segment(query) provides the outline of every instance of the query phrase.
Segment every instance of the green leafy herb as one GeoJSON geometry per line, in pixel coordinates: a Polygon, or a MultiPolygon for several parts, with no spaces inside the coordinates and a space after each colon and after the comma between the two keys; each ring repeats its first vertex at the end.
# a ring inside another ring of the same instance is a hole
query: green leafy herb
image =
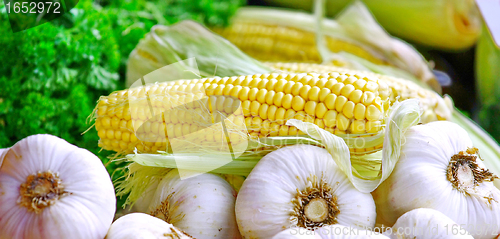
{"type": "MultiPolygon", "coordinates": [[[[80,0],[76,7],[61,17],[37,27],[20,32],[12,33],[4,4],[0,1],[0,63],[0,148],[9,147],[21,139],[30,135],[46,133],[58,136],[77,146],[85,148],[96,154],[106,163],[111,152],[100,151],[97,134],[94,128],[83,134],[91,126],[87,118],[92,112],[99,97],[124,88],[125,64],[129,54],[151,27],[157,24],[171,24],[184,19],[194,19],[210,25],[224,25],[239,5],[243,4],[243,0],[163,1],[128,0],[122,1],[115,0],[98,2],[88,0],[80,0]]],[[[112,173],[119,164],[108,164],[108,171],[112,173]]]]}

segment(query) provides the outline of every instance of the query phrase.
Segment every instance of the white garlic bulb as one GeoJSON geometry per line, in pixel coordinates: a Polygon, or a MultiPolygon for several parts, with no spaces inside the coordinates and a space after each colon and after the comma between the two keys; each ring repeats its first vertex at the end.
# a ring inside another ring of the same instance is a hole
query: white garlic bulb
{"type": "MultiPolygon", "coordinates": [[[[494,238],[500,231],[500,192],[491,181],[495,176],[485,168],[466,131],[455,123],[444,121],[439,121],[415,126],[408,130],[405,136],[405,143],[402,147],[400,157],[390,177],[379,186],[373,193],[377,206],[377,222],[389,226],[393,225],[398,217],[411,210],[418,208],[431,208],[440,211],[458,224],[463,225],[467,231],[476,238],[494,238]]],[[[483,159],[487,160],[499,160],[497,159],[483,159]]]]}
{"type": "Polygon", "coordinates": [[[245,238],[270,238],[286,228],[301,227],[311,229],[328,225],[337,224],[358,228],[373,227],[375,222],[375,206],[372,196],[368,193],[362,193],[357,190],[335,163],[331,156],[325,149],[308,145],[296,145],[279,149],[263,157],[248,176],[239,192],[236,202],[236,215],[240,231],[245,238]]]}
{"type": "Polygon", "coordinates": [[[198,175],[198,172],[189,173],[184,170],[182,175],[189,178],[184,179],[180,179],[178,170],[174,169],[167,173],[160,182],[149,207],[150,214],[166,221],[179,228],[195,238],[199,239],[210,238],[240,238],[235,218],[234,208],[236,196],[235,190],[222,178],[216,175],[207,173],[198,175]]]}
{"type": "Polygon", "coordinates": [[[106,239],[134,239],[145,238],[143,239],[156,238],[158,239],[163,238],[170,239],[174,238],[179,239],[191,239],[191,237],[172,225],[158,218],[142,213],[130,213],[119,218],[112,224],[106,236],[106,239]]]}
{"type": "Polygon", "coordinates": [[[116,200],[113,186],[110,177],[100,159],[89,151],[70,144],[64,140],[50,135],[33,135],[19,141],[7,151],[0,169],[0,238],[61,238],[102,239],[105,235],[112,222],[116,207],[116,200]]]}
{"type": "Polygon", "coordinates": [[[463,228],[448,217],[437,210],[426,208],[418,208],[410,211],[402,215],[396,222],[391,229],[384,233],[392,239],[404,238],[427,239],[449,238],[452,239],[473,239],[473,237],[463,228]]]}

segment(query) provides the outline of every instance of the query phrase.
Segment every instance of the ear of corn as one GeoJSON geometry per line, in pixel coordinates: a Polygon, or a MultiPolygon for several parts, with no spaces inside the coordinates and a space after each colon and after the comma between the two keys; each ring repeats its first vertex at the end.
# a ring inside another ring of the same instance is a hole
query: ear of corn
{"type": "MultiPolygon", "coordinates": [[[[385,82],[377,78],[361,74],[332,72],[323,74],[309,73],[259,74],[235,77],[207,78],[196,80],[185,80],[153,84],[116,92],[100,99],[95,112],[96,127],[100,140],[99,145],[105,149],[123,153],[131,153],[136,149],[142,153],[155,153],[159,151],[168,151],[175,147],[177,152],[188,152],[199,147],[211,145],[214,150],[222,151],[227,150],[219,137],[230,142],[233,148],[246,140],[247,135],[252,139],[274,136],[287,136],[304,134],[295,128],[285,125],[286,120],[295,119],[316,124],[321,128],[338,135],[374,135],[380,133],[389,108],[390,90],[385,82]],[[182,138],[181,142],[191,142],[183,145],[172,145],[172,138],[182,138]],[[215,123],[224,122],[225,126],[215,123]]],[[[375,151],[382,145],[373,145],[369,147],[350,148],[354,152],[375,151]]]]}
{"type": "MultiPolygon", "coordinates": [[[[388,85],[390,91],[389,102],[393,103],[397,101],[401,101],[414,98],[419,99],[419,103],[422,111],[421,122],[425,123],[438,120],[451,120],[453,109],[453,103],[450,97],[446,96],[442,97],[438,94],[422,85],[421,82],[412,82],[404,79],[368,72],[363,72],[365,75],[378,78],[388,85]]],[[[302,72],[314,72],[318,73],[333,72],[356,74],[361,72],[333,66],[304,63],[273,63],[271,62],[266,64],[275,69],[281,70],[285,72],[293,72],[297,73],[302,72]]]]}
{"type": "Polygon", "coordinates": [[[212,29],[229,40],[245,52],[259,60],[272,61],[305,62],[321,63],[332,60],[335,65],[346,67],[355,67],[360,64],[342,56],[339,52],[355,55],[380,65],[387,64],[404,70],[430,85],[439,93],[440,87],[424,58],[413,48],[408,44],[387,34],[377,23],[366,8],[361,2],[355,2],[334,20],[324,19],[321,30],[327,48],[333,54],[319,54],[315,39],[316,23],[313,15],[299,12],[251,7],[241,9],[233,18],[232,25],[224,29],[212,29]],[[328,59],[321,59],[324,55],[328,59]]]}

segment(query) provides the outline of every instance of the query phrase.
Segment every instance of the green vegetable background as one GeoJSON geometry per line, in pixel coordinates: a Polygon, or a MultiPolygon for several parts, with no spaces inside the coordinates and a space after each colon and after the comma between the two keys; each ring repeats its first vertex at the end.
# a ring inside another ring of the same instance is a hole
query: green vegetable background
{"type": "MultiPolygon", "coordinates": [[[[3,1],[0,2],[0,143],[0,148],[10,147],[21,139],[34,134],[46,133],[58,136],[77,146],[90,150],[107,163],[112,152],[101,151],[97,144],[98,138],[95,128],[83,133],[93,125],[89,118],[100,96],[125,87],[125,64],[130,53],[144,35],[156,24],[171,24],[184,19],[191,19],[210,25],[226,25],[230,17],[240,5],[244,4],[243,0],[204,0],[198,1],[180,0],[146,1],[142,0],[130,1],[102,1],[80,0],[76,7],[61,17],[43,25],[16,33],[12,33],[3,1]]],[[[107,164],[108,172],[113,172],[117,164],[107,164]]]]}

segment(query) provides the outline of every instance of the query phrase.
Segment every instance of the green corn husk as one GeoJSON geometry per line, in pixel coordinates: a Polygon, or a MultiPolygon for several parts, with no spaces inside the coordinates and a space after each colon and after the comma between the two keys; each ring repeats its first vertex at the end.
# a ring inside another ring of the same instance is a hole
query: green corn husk
{"type": "MultiPolygon", "coordinates": [[[[474,0],[401,0],[397,1],[391,0],[362,0],[370,10],[381,25],[392,34],[407,40],[439,49],[455,51],[466,49],[474,45],[481,32],[481,17],[474,0]]],[[[311,11],[314,0],[264,0],[268,3],[272,5],[306,10],[311,11]]],[[[335,16],[353,0],[326,0],[326,14],[331,17],[335,16]]]]}
{"type": "Polygon", "coordinates": [[[477,43],[475,61],[476,83],[479,100],[484,105],[489,105],[497,103],[500,96],[500,49],[495,44],[486,26],[483,26],[483,31],[477,43]]]}
{"type": "Polygon", "coordinates": [[[139,79],[145,75],[163,67],[168,65],[178,67],[177,69],[173,69],[171,79],[186,79],[184,71],[195,72],[201,77],[244,75],[271,72],[270,68],[248,56],[222,37],[212,33],[208,29],[193,21],[184,21],[170,26],[156,25],[151,30],[139,43],[131,53],[127,62],[126,85],[130,86],[139,79]],[[198,67],[186,60],[196,56],[198,67]],[[226,60],[217,61],[217,58],[222,58],[226,60]]]}
{"type": "Polygon", "coordinates": [[[500,115],[500,49],[495,44],[486,27],[483,27],[483,32],[478,42],[476,49],[475,69],[476,75],[476,86],[478,98],[480,102],[480,106],[477,120],[481,126],[485,128],[497,141],[500,140],[500,125],[497,120],[500,115]]]}

